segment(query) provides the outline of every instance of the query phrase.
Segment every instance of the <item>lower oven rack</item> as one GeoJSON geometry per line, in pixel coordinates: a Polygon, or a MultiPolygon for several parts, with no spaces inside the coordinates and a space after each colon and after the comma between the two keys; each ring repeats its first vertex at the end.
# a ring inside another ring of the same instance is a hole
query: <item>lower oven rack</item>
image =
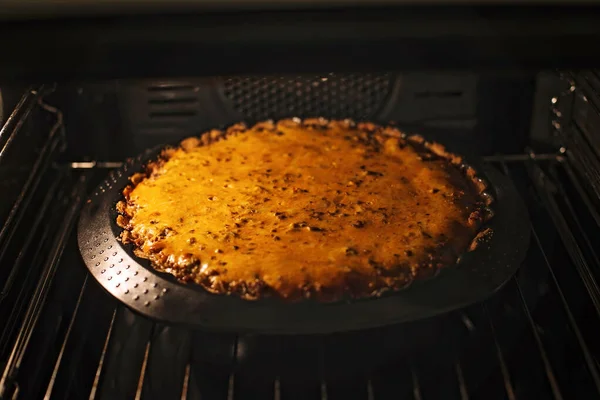
{"type": "Polygon", "coordinates": [[[442,337],[426,354],[398,358],[385,365],[345,377],[337,377],[330,361],[341,357],[350,364],[353,354],[330,354],[326,341],[337,339],[324,336],[291,365],[286,349],[295,343],[282,343],[282,353],[259,358],[249,357],[251,346],[273,337],[221,335],[156,324],[128,311],[111,298],[86,273],[78,253],[73,223],[84,196],[118,164],[95,162],[61,165],[47,169],[44,182],[54,182],[50,188],[41,187],[43,204],[30,203],[28,211],[39,210],[40,222],[28,225],[31,230],[15,236],[23,244],[12,265],[31,265],[30,270],[19,268],[20,285],[12,285],[0,301],[0,311],[11,317],[0,331],[0,398],[145,398],[228,399],[261,398],[343,399],[430,398],[458,399],[477,398],[600,398],[600,376],[596,361],[600,353],[600,298],[598,253],[593,244],[600,230],[591,213],[589,198],[565,156],[531,154],[489,157],[487,161],[511,178],[528,204],[532,223],[532,239],[525,263],[516,276],[498,294],[487,301],[437,318],[442,337]],[[214,364],[215,354],[229,362],[214,364]],[[7,310],[8,298],[15,300],[7,310]]]}

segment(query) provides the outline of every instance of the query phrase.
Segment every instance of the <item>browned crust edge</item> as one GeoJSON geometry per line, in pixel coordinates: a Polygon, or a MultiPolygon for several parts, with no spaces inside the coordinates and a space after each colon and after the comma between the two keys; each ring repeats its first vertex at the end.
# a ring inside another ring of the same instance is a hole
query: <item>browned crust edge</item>
{"type": "MultiPolygon", "coordinates": [[[[182,140],[179,146],[186,151],[201,146],[205,146],[249,130],[277,131],[279,126],[297,127],[302,126],[318,129],[324,129],[336,127],[355,128],[368,134],[375,140],[381,140],[387,137],[396,137],[417,146],[421,146],[429,152],[446,160],[460,171],[471,182],[481,198],[480,206],[469,216],[468,223],[475,226],[476,234],[466,252],[472,252],[494,235],[493,231],[484,225],[495,215],[489,206],[495,201],[489,190],[489,184],[479,176],[474,168],[464,162],[462,157],[447,151],[443,145],[433,142],[428,142],[420,135],[407,135],[395,127],[378,125],[370,122],[355,122],[349,119],[341,120],[328,120],[324,118],[311,118],[302,120],[298,118],[290,118],[275,122],[271,120],[260,122],[249,128],[245,123],[234,124],[225,130],[212,129],[197,137],[192,137],[182,140]]],[[[321,301],[337,301],[348,295],[352,298],[378,297],[385,292],[401,290],[409,286],[412,282],[422,280],[436,276],[444,266],[460,262],[461,257],[438,249],[438,257],[425,262],[417,268],[411,270],[411,276],[407,278],[404,274],[397,278],[386,276],[373,287],[359,282],[350,292],[325,294],[318,288],[307,286],[299,289],[299,293],[290,295],[286,300],[291,301],[307,298],[311,298],[321,301]]],[[[143,172],[133,174],[130,178],[131,183],[124,188],[122,192],[125,200],[117,203],[118,216],[116,221],[118,226],[124,229],[119,237],[123,244],[131,243],[135,246],[140,246],[143,242],[143,238],[134,237],[129,222],[133,215],[127,214],[126,202],[129,202],[129,195],[138,183],[149,177],[155,176],[162,166],[175,152],[175,147],[165,147],[157,158],[147,163],[143,172]]],[[[198,283],[209,292],[220,294],[236,294],[244,299],[254,300],[277,293],[259,282],[251,285],[241,282],[224,288],[222,281],[218,287],[213,287],[207,278],[198,283]]],[[[180,273],[172,273],[181,282],[191,282],[191,272],[184,269],[180,270],[167,265],[152,265],[158,271],[169,268],[180,273]]],[[[141,258],[149,259],[149,256],[134,247],[134,253],[141,258]]]]}

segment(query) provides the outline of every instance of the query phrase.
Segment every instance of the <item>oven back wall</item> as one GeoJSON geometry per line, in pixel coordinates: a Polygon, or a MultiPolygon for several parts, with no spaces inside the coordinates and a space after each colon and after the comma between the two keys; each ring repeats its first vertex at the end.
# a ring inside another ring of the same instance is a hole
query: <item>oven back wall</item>
{"type": "Polygon", "coordinates": [[[535,78],[530,75],[495,75],[432,73],[412,73],[408,74],[376,73],[341,74],[324,73],[312,75],[280,76],[249,76],[198,78],[170,80],[135,80],[77,84],[61,87],[52,99],[64,110],[69,146],[67,159],[119,160],[138,154],[149,147],[176,142],[182,138],[198,134],[207,129],[224,126],[241,121],[249,122],[290,117],[323,116],[329,118],[348,118],[386,123],[393,121],[405,130],[424,133],[430,138],[460,146],[465,152],[480,154],[520,152],[528,141],[535,78]]]}

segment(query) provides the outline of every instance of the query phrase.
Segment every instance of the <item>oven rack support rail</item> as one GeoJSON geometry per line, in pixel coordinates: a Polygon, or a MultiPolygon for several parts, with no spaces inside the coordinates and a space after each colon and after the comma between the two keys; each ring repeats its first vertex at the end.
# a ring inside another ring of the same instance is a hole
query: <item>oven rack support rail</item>
{"type": "MultiPolygon", "coordinates": [[[[0,268],[0,320],[4,321],[0,339],[0,359],[6,362],[6,367],[0,375],[0,396],[8,388],[11,377],[10,367],[20,363],[21,350],[29,339],[24,332],[34,326],[58,260],[62,251],[64,238],[57,237],[52,249],[47,248],[50,238],[48,214],[58,199],[64,202],[63,173],[55,179],[47,179],[52,162],[64,147],[64,138],[62,115],[58,110],[43,101],[44,96],[53,91],[53,87],[41,86],[28,88],[0,130],[0,173],[2,173],[3,195],[21,183],[20,190],[7,210],[0,224],[0,268]],[[30,263],[42,262],[39,256],[49,250],[49,261],[40,269],[30,263]],[[31,120],[42,118],[42,114],[47,114],[51,117],[46,124],[34,125],[31,120]],[[37,272],[40,279],[34,291],[33,287],[37,272]],[[34,199],[40,198],[40,192],[45,193],[39,202],[34,199]]],[[[69,232],[68,226],[63,226],[62,231],[69,232]]],[[[60,224],[54,217],[54,224],[60,224]]]]}

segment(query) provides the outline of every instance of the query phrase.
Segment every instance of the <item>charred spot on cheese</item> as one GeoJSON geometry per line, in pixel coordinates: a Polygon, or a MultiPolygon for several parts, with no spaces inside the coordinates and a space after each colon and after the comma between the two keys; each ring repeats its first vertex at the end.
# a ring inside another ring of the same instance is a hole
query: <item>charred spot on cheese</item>
{"type": "MultiPolygon", "coordinates": [[[[477,177],[476,171],[438,144],[426,142],[421,136],[407,136],[393,127],[382,127],[375,124],[314,118],[306,120],[293,119],[263,122],[249,128],[242,124],[233,125],[225,131],[212,130],[196,138],[184,139],[178,148],[166,148],[157,159],[146,166],[145,173],[135,173],[116,206],[119,215],[116,222],[123,229],[121,241],[135,244],[135,255],[150,260],[154,268],[173,274],[182,282],[199,284],[211,292],[235,295],[250,300],[275,295],[290,302],[310,297],[322,301],[378,296],[385,291],[402,289],[415,280],[434,276],[439,269],[453,265],[460,254],[474,249],[484,236],[479,233],[480,227],[493,216],[491,195],[486,192],[487,183],[477,177]]],[[[490,231],[486,229],[485,238],[491,237],[490,231]]]]}

